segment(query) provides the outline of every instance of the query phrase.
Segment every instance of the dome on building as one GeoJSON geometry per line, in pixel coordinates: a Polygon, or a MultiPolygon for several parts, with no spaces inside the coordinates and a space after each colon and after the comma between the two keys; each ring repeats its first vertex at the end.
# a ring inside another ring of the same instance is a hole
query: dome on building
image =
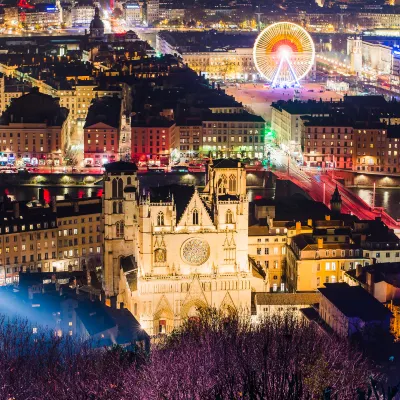
{"type": "Polygon", "coordinates": [[[90,24],[90,29],[91,31],[94,29],[103,29],[104,31],[104,24],[100,17],[99,10],[99,9],[97,6],[95,9],[95,15],[93,19],[90,24]]]}

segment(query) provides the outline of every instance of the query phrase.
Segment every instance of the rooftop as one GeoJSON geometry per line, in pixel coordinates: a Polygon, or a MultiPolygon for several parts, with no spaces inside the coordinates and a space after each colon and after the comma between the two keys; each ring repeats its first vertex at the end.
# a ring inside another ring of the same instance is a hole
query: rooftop
{"type": "Polygon", "coordinates": [[[265,120],[260,116],[251,114],[247,112],[243,112],[239,113],[209,113],[203,116],[203,122],[215,121],[240,122],[256,122],[265,123],[265,120]]]}
{"type": "Polygon", "coordinates": [[[257,33],[252,32],[246,33],[234,33],[220,32],[212,30],[206,31],[194,32],[164,31],[158,32],[158,36],[164,39],[171,45],[179,48],[180,52],[206,52],[217,51],[222,52],[231,51],[237,48],[253,48],[257,33]]]}
{"type": "Polygon", "coordinates": [[[104,96],[104,97],[93,99],[87,115],[84,127],[85,128],[89,127],[98,123],[103,123],[114,128],[118,129],[120,125],[121,105],[121,101],[118,97],[104,96]]]}
{"type": "Polygon", "coordinates": [[[0,118],[0,125],[7,125],[10,123],[45,123],[49,126],[62,126],[67,117],[69,112],[67,108],[60,107],[56,98],[39,92],[37,88],[33,88],[30,93],[21,96],[21,97],[12,99],[12,101],[10,105],[0,118]]]}
{"type": "Polygon", "coordinates": [[[327,299],[348,318],[359,318],[363,321],[377,321],[385,319],[392,314],[387,308],[360,286],[350,286],[345,283],[327,283],[324,288],[318,288],[319,292],[327,299]]]}
{"type": "Polygon", "coordinates": [[[330,103],[324,102],[319,102],[311,100],[307,101],[307,102],[295,100],[296,101],[290,100],[288,101],[280,100],[271,104],[272,107],[279,110],[284,110],[290,114],[296,115],[309,114],[325,114],[329,112],[330,108],[330,103]]]}
{"type": "Polygon", "coordinates": [[[357,276],[357,270],[355,269],[347,271],[345,274],[357,281],[361,284],[367,284],[367,274],[373,275],[373,282],[376,283],[382,282],[386,282],[392,285],[397,288],[400,288],[400,262],[394,262],[392,263],[379,263],[363,267],[359,276],[357,276]]]}

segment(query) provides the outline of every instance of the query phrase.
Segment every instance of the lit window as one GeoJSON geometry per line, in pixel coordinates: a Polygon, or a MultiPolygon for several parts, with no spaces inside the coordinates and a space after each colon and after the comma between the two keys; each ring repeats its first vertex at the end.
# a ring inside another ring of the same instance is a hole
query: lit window
{"type": "Polygon", "coordinates": [[[326,269],[325,267],[326,271],[328,271],[330,270],[330,262],[326,262],[326,269]]]}

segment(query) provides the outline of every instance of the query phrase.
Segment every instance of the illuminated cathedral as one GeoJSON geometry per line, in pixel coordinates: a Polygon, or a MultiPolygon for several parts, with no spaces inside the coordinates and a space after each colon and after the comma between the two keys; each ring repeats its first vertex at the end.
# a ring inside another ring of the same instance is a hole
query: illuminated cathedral
{"type": "Polygon", "coordinates": [[[161,186],[144,190],[139,187],[136,164],[120,162],[106,164],[103,207],[104,225],[104,289],[107,297],[117,296],[117,302],[130,310],[149,334],[169,333],[185,319],[196,315],[198,308],[212,306],[221,309],[231,309],[243,313],[250,313],[252,290],[263,291],[263,280],[253,272],[248,257],[248,199],[246,193],[246,172],[239,161],[226,159],[209,162],[206,186],[202,192],[193,186],[175,185],[161,186]]]}

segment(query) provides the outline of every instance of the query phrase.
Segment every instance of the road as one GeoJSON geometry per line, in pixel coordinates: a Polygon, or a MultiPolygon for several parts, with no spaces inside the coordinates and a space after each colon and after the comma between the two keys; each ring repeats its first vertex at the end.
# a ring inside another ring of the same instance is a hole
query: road
{"type": "Polygon", "coordinates": [[[391,229],[400,232],[400,223],[394,219],[381,208],[373,208],[366,203],[362,199],[335,180],[329,174],[322,174],[306,169],[301,168],[280,149],[276,148],[272,151],[271,160],[276,167],[274,174],[280,179],[289,180],[305,191],[313,200],[322,202],[329,207],[330,200],[337,185],[342,199],[342,213],[354,215],[363,220],[373,220],[378,217],[391,229]]]}

